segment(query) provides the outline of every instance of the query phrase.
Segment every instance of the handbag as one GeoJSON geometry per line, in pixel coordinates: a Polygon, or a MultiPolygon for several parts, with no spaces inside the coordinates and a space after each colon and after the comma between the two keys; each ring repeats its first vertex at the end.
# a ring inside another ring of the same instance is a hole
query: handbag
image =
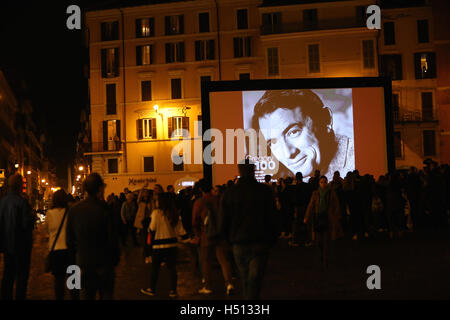
{"type": "Polygon", "coordinates": [[[54,264],[54,254],[54,250],[57,240],[59,236],[67,214],[67,208],[66,208],[61,222],[59,226],[59,228],[51,249],[49,253],[46,258],[45,263],[45,271],[46,273],[51,272],[54,264]]]}

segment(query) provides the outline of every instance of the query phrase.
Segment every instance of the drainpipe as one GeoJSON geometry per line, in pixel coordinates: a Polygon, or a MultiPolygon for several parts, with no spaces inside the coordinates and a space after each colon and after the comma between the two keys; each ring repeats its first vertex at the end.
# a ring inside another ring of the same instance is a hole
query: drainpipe
{"type": "Polygon", "coordinates": [[[218,46],[218,50],[219,76],[219,80],[223,80],[221,78],[221,50],[220,31],[220,24],[219,11],[218,4],[217,0],[215,0],[216,9],[217,23],[217,32],[218,46]]]}
{"type": "Polygon", "coordinates": [[[123,122],[122,120],[123,128],[122,138],[123,140],[123,147],[124,173],[127,173],[127,161],[126,130],[126,91],[125,70],[125,44],[124,40],[125,36],[124,29],[124,17],[122,9],[119,9],[119,10],[121,14],[122,36],[122,60],[123,68],[122,66],[123,92],[123,122]]]}

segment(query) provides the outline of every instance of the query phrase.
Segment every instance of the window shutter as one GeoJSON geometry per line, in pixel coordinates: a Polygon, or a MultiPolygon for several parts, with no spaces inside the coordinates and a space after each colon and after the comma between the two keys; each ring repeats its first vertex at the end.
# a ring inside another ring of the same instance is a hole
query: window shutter
{"type": "Polygon", "coordinates": [[[102,78],[106,78],[107,77],[106,72],[106,49],[101,49],[101,62],[102,74],[102,78]]]}
{"type": "Polygon", "coordinates": [[[168,138],[170,139],[172,137],[173,127],[173,117],[168,117],[168,138]]]}
{"type": "Polygon", "coordinates": [[[118,40],[119,38],[119,25],[118,21],[116,21],[112,23],[112,40],[118,40]]]}
{"type": "Polygon", "coordinates": [[[171,45],[170,43],[166,43],[165,45],[166,51],[165,49],[166,53],[166,63],[168,63],[172,62],[171,55],[171,45]]]}
{"type": "Polygon", "coordinates": [[[142,140],[143,138],[143,121],[142,119],[138,119],[136,124],[137,128],[137,136],[138,140],[142,140]]]}
{"type": "Polygon", "coordinates": [[[142,65],[142,46],[136,46],[136,65],[138,66],[142,65]]]}
{"type": "Polygon", "coordinates": [[[170,31],[170,16],[165,16],[165,35],[169,35],[171,34],[170,31]]]}
{"type": "Polygon", "coordinates": [[[108,125],[107,121],[103,121],[103,151],[108,150],[108,125]]]}
{"type": "Polygon", "coordinates": [[[251,55],[251,37],[247,37],[245,38],[246,44],[246,46],[245,51],[246,49],[245,55],[246,57],[250,57],[251,55]]]}
{"type": "Polygon", "coordinates": [[[101,41],[106,41],[106,23],[101,23],[101,41]]]}
{"type": "Polygon", "coordinates": [[[433,52],[431,52],[427,54],[427,58],[429,62],[429,78],[436,78],[436,54],[433,52]]]}
{"type": "Polygon", "coordinates": [[[184,15],[179,15],[179,32],[180,34],[184,34],[184,15]]]}
{"type": "Polygon", "coordinates": [[[155,24],[154,22],[154,18],[152,17],[153,18],[149,18],[150,35],[152,38],[154,35],[154,28],[155,24]]]}
{"type": "Polygon", "coordinates": [[[185,59],[184,54],[184,42],[179,42],[177,46],[177,62],[184,62],[185,59]]]}
{"type": "Polygon", "coordinates": [[[152,118],[151,121],[152,133],[152,137],[153,139],[157,139],[157,129],[156,118],[152,118]]]}
{"type": "Polygon", "coordinates": [[[154,45],[150,45],[150,64],[153,64],[154,62],[153,53],[154,49],[154,45]]]}
{"type": "Polygon", "coordinates": [[[234,55],[235,59],[236,57],[240,57],[239,52],[239,40],[241,39],[237,38],[235,38],[233,39],[234,49],[234,55]]]}
{"type": "MultiPolygon", "coordinates": [[[[116,133],[120,141],[121,137],[121,122],[120,120],[116,120],[116,133]]],[[[120,147],[119,148],[120,150],[120,147]]]]}
{"type": "Polygon", "coordinates": [[[120,66],[119,59],[120,61],[119,56],[119,48],[114,48],[114,52],[115,52],[114,56],[115,60],[114,62],[115,70],[115,76],[119,76],[119,64],[120,66]]]}
{"type": "MultiPolygon", "coordinates": [[[[189,132],[189,117],[183,117],[182,120],[182,126],[183,130],[187,130],[186,131],[189,132]]],[[[185,133],[183,134],[185,137],[189,136],[189,133],[187,133],[183,132],[185,133]]]]}
{"type": "Polygon", "coordinates": [[[212,60],[214,60],[215,56],[215,51],[214,40],[208,40],[207,43],[207,59],[212,60]]]}
{"type": "Polygon", "coordinates": [[[420,79],[422,78],[421,61],[421,55],[420,53],[416,53],[414,54],[415,66],[415,77],[416,79],[420,79]]]}
{"type": "Polygon", "coordinates": [[[135,20],[136,32],[136,38],[138,38],[142,37],[142,25],[141,23],[142,19],[137,19],[135,20]]]}

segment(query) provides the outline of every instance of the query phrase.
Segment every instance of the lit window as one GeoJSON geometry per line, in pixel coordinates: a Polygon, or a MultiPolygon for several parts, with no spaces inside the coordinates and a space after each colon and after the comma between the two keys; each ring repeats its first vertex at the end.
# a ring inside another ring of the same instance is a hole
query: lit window
{"type": "Polygon", "coordinates": [[[183,128],[183,124],[182,117],[175,117],[173,118],[174,130],[174,136],[178,137],[183,136],[182,130],[183,128]]]}

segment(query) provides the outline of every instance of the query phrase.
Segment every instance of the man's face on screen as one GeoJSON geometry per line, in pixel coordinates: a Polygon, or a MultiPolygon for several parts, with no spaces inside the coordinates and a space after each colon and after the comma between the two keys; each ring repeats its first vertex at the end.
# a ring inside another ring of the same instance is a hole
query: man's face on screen
{"type": "Polygon", "coordinates": [[[300,172],[306,177],[312,175],[313,171],[320,163],[321,154],[320,153],[319,142],[313,130],[313,123],[311,118],[307,116],[303,116],[300,107],[293,109],[286,109],[280,108],[269,114],[267,114],[259,119],[259,126],[270,148],[273,155],[294,174],[300,172]]]}

